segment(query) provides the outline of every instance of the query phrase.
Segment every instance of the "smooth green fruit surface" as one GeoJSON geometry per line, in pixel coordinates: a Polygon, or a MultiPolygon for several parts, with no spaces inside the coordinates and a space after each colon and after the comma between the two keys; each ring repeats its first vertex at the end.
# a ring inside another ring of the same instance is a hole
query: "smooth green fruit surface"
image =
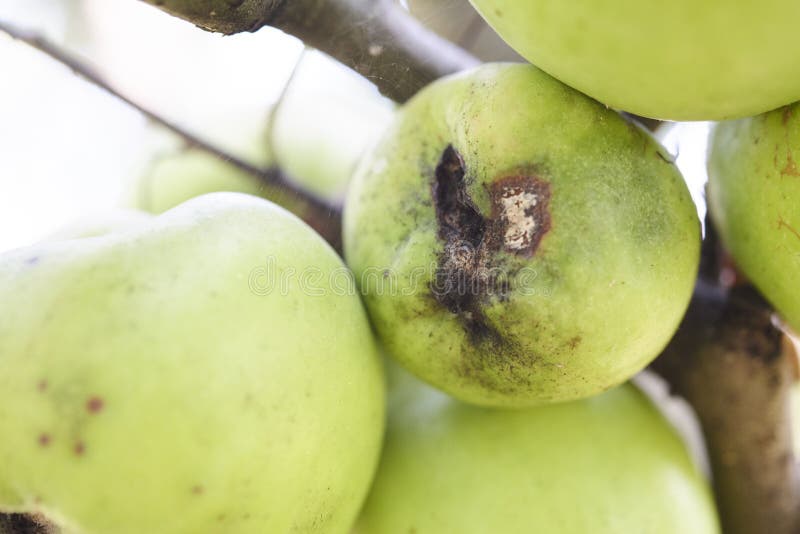
{"type": "Polygon", "coordinates": [[[333,292],[326,285],[332,272],[350,276],[333,250],[296,217],[264,200],[240,194],[211,194],[189,201],[138,229],[101,237],[71,240],[8,252],[0,261],[0,511],[39,511],[71,532],[98,534],[348,532],[367,491],[378,458],[384,419],[384,388],[381,366],[362,305],[354,295],[333,292]],[[299,276],[280,278],[270,292],[270,269],[299,276]],[[317,274],[304,282],[298,274],[311,270],[317,274]]]}
{"type": "Polygon", "coordinates": [[[492,533],[515,534],[542,533],[565,534],[714,534],[719,532],[715,509],[707,484],[692,464],[678,435],[636,387],[625,385],[590,399],[509,412],[463,405],[405,376],[397,377],[393,371],[393,381],[402,380],[404,384],[390,384],[390,410],[387,439],[378,474],[356,528],[356,534],[479,534],[492,533]]]}
{"type": "Polygon", "coordinates": [[[708,198],[710,213],[726,248],[733,256],[737,265],[775,307],[795,330],[800,330],[800,165],[800,104],[795,104],[760,116],[718,124],[713,132],[710,144],[708,198]]]}
{"type": "Polygon", "coordinates": [[[526,59],[567,84],[612,107],[648,117],[677,120],[698,120],[736,118],[764,112],[800,99],[800,36],[796,22],[800,17],[800,3],[795,0],[677,0],[666,2],[647,0],[614,0],[599,2],[592,0],[470,0],[491,26],[526,59]]]}
{"type": "Polygon", "coordinates": [[[699,222],[686,186],[671,160],[648,134],[616,114],[529,65],[494,64],[436,82],[400,110],[393,126],[362,164],[351,187],[345,207],[344,234],[346,258],[356,276],[373,323],[389,353],[417,376],[465,401],[487,405],[518,406],[588,397],[626,380],[656,356],[674,332],[691,296],[699,255],[699,222]]]}

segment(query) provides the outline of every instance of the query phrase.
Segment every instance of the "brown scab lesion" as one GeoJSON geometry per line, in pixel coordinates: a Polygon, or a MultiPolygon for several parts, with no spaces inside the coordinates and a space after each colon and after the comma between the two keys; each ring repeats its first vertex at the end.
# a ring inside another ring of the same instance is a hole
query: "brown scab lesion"
{"type": "Polygon", "coordinates": [[[488,216],[482,214],[467,189],[465,165],[459,153],[450,144],[443,152],[435,171],[431,187],[431,193],[436,213],[438,236],[444,244],[430,289],[437,302],[458,316],[473,342],[491,341],[493,345],[502,345],[505,341],[498,331],[486,318],[482,308],[492,298],[504,300],[511,290],[510,273],[506,272],[498,253],[502,252],[523,258],[530,258],[535,254],[543,238],[551,228],[549,205],[551,195],[550,184],[530,173],[513,173],[498,179],[486,186],[491,203],[491,210],[488,216]]]}
{"type": "Polygon", "coordinates": [[[495,243],[501,243],[507,252],[524,257],[531,257],[536,251],[542,238],[551,228],[550,214],[548,209],[551,195],[550,184],[533,176],[521,175],[512,175],[495,181],[488,187],[492,203],[491,224],[495,243]]]}
{"type": "Polygon", "coordinates": [[[570,351],[574,351],[581,343],[582,341],[582,337],[580,336],[574,336],[569,340],[567,344],[570,351]]]}

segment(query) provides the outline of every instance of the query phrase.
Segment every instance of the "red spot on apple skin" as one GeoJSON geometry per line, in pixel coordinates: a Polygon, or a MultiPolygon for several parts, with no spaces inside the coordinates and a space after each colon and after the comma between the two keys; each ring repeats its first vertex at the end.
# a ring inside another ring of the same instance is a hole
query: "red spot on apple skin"
{"type": "Polygon", "coordinates": [[[39,392],[43,392],[47,390],[48,386],[48,384],[47,380],[41,379],[37,384],[37,389],[39,392]]]}
{"type": "Polygon", "coordinates": [[[86,408],[89,413],[95,414],[100,412],[104,407],[104,403],[103,399],[97,396],[93,396],[88,399],[86,403],[86,408]]]}
{"type": "Polygon", "coordinates": [[[82,456],[85,452],[85,444],[81,441],[80,441],[74,444],[73,451],[76,456],[82,456]]]}
{"type": "Polygon", "coordinates": [[[38,440],[39,445],[43,447],[47,447],[51,442],[52,441],[52,437],[48,434],[47,433],[43,433],[39,435],[38,440]]]}
{"type": "Polygon", "coordinates": [[[195,495],[200,495],[204,493],[204,487],[201,485],[196,485],[191,488],[191,493],[195,495]]]}

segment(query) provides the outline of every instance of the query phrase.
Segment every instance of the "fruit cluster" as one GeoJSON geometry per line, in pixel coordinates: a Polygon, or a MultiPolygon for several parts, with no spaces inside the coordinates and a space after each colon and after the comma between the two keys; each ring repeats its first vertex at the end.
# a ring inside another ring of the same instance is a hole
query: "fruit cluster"
{"type": "MultiPolygon", "coordinates": [[[[344,206],[344,260],[299,218],[266,200],[242,193],[207,193],[156,216],[136,215],[72,230],[53,239],[0,257],[0,511],[40,514],[67,533],[105,534],[296,533],[590,533],[714,534],[720,529],[711,493],[677,433],[629,379],[649,364],[672,338],[690,301],[697,274],[701,238],[698,214],[672,157],[643,128],[607,106],[661,119],[722,119],[761,113],[800,98],[800,79],[788,75],[800,59],[800,47],[764,38],[764,32],[793,31],[800,4],[762,0],[760,14],[718,2],[673,2],[656,10],[650,1],[616,0],[611,7],[582,2],[567,7],[551,0],[472,0],[501,36],[534,64],[489,64],[434,82],[397,110],[390,127],[358,163],[344,206]],[[643,29],[686,36],[674,46],[655,48],[643,29]],[[728,32],[723,24],[736,18],[756,27],[747,34],[728,32]]],[[[714,131],[709,162],[711,218],[739,266],[795,329],[800,320],[800,107],[789,105],[759,116],[721,123],[714,131]]]]}

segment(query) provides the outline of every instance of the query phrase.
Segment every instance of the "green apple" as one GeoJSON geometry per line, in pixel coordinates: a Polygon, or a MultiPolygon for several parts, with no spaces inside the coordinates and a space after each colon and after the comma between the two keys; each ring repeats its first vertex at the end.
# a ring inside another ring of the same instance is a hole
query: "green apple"
{"type": "Polygon", "coordinates": [[[795,330],[800,329],[800,163],[800,104],[793,105],[756,117],[721,123],[716,126],[711,135],[708,168],[709,173],[708,200],[711,216],[726,248],[732,255],[737,265],[784,317],[795,330]]]}
{"type": "Polygon", "coordinates": [[[647,533],[652,534],[717,534],[719,530],[715,509],[707,483],[694,467],[679,436],[642,393],[628,384],[590,399],[510,411],[479,408],[459,403],[392,368],[388,431],[381,463],[375,481],[355,530],[356,534],[531,533],[575,534],[647,533]]]}
{"type": "Polygon", "coordinates": [[[743,117],[767,111],[800,99],[800,36],[796,23],[800,16],[800,3],[795,0],[676,0],[668,2],[633,0],[614,0],[603,2],[592,0],[470,0],[491,26],[525,58],[563,82],[614,108],[653,118],[679,120],[701,120],[743,117]]]}
{"type": "Polygon", "coordinates": [[[346,260],[354,271],[374,326],[390,354],[417,376],[463,400],[478,404],[513,407],[588,397],[623,382],[649,363],[672,337],[690,299],[698,264],[700,236],[697,214],[685,184],[668,155],[644,130],[529,65],[492,64],[433,83],[400,110],[395,122],[359,168],[345,203],[344,230],[346,260]]]}
{"type": "Polygon", "coordinates": [[[300,220],[265,200],[241,194],[217,193],[190,200],[138,229],[96,237],[63,241],[12,251],[0,259],[0,511],[40,513],[69,532],[89,534],[172,534],[293,532],[348,533],[367,491],[378,459],[384,420],[384,386],[380,362],[362,305],[352,291],[336,290],[331,281],[351,276],[333,250],[300,220]]]}
{"type": "MultiPolygon", "coordinates": [[[[237,192],[260,196],[275,192],[268,189],[253,177],[222,159],[196,148],[186,148],[176,151],[167,153],[154,160],[145,172],[138,177],[130,194],[132,205],[139,209],[156,214],[162,213],[192,198],[211,192],[237,192]]],[[[285,204],[282,198],[274,198],[273,202],[285,204]]],[[[283,206],[289,209],[293,206],[283,206]]]]}

